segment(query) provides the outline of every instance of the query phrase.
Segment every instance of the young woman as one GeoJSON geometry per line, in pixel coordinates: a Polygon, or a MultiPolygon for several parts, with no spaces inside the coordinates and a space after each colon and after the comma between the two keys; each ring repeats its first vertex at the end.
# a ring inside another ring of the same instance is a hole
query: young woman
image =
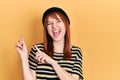
{"type": "Polygon", "coordinates": [[[83,80],[82,71],[82,55],[79,47],[78,47],[71,45],[70,40],[70,21],[66,13],[60,8],[56,7],[52,7],[45,11],[43,15],[42,21],[44,28],[44,41],[45,42],[34,45],[31,50],[29,56],[28,55],[27,47],[26,46],[24,42],[23,38],[18,41],[16,45],[16,49],[17,51],[20,55],[22,63],[24,78],[24,80],[83,80]]]}

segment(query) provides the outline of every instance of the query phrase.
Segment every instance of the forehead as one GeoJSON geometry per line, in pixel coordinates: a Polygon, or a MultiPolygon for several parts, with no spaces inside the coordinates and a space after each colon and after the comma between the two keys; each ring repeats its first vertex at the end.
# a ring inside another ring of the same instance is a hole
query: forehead
{"type": "Polygon", "coordinates": [[[54,15],[49,15],[47,19],[47,21],[56,20],[61,20],[61,19],[60,15],[56,14],[54,15]]]}

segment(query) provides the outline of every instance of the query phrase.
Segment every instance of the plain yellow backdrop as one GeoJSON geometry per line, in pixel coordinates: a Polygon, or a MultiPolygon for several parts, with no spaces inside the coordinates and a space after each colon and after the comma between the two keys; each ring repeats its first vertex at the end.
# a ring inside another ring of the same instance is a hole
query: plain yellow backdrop
{"type": "Polygon", "coordinates": [[[37,43],[42,42],[43,36],[43,29],[41,21],[42,15],[45,10],[50,7],[55,6],[63,8],[68,14],[70,18],[71,22],[71,34],[72,44],[79,46],[82,50],[83,56],[83,66],[84,80],[120,80],[120,27],[120,1],[118,0],[0,0],[0,80],[23,80],[22,70],[20,57],[19,56],[15,49],[15,45],[18,40],[19,40],[21,36],[23,36],[28,48],[29,51],[32,46],[32,45],[37,43]]]}

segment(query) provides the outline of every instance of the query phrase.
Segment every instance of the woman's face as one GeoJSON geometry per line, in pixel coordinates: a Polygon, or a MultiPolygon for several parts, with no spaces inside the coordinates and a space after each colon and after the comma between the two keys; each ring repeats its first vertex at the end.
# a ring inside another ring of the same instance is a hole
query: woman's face
{"type": "Polygon", "coordinates": [[[57,16],[57,19],[54,18],[49,16],[47,22],[47,30],[49,34],[53,40],[54,41],[58,42],[59,41],[64,40],[64,38],[66,31],[64,22],[62,20],[59,15],[55,15],[57,16]]]}

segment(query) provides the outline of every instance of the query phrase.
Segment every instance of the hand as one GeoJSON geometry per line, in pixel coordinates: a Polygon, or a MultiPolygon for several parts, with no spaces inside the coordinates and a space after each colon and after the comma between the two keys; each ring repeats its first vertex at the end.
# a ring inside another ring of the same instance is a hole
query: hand
{"type": "Polygon", "coordinates": [[[49,56],[42,51],[41,51],[36,47],[38,46],[34,46],[37,50],[38,51],[36,55],[35,59],[41,63],[47,63],[52,65],[57,62],[54,60],[49,56]]]}
{"type": "Polygon", "coordinates": [[[28,53],[27,49],[26,44],[25,46],[24,39],[22,37],[16,44],[16,49],[17,51],[21,57],[22,58],[28,59],[28,54],[27,51],[28,53]]]}

